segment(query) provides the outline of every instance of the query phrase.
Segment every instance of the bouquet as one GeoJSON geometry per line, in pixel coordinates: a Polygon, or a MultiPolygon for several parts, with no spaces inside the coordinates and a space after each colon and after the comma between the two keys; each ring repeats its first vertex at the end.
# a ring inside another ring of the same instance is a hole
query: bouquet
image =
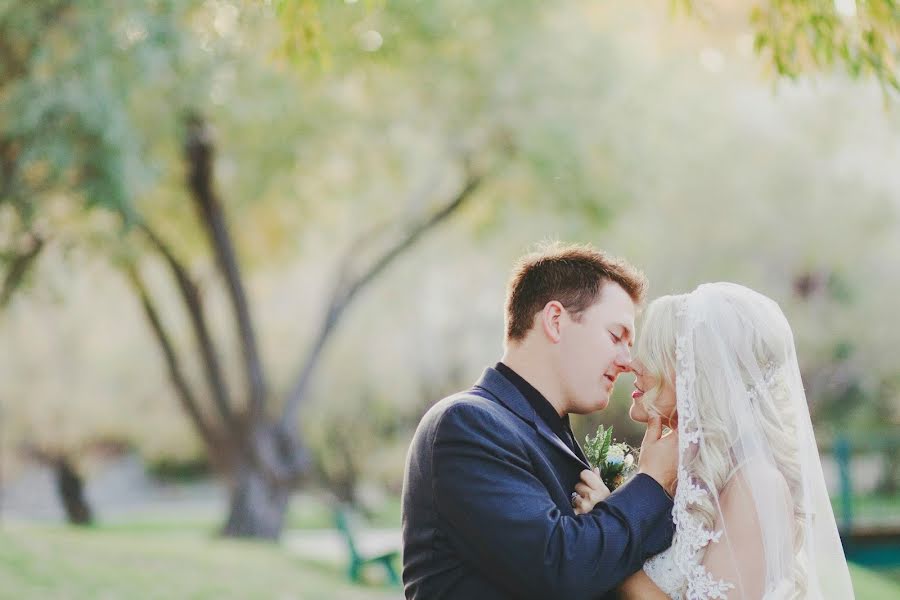
{"type": "Polygon", "coordinates": [[[637,469],[637,450],[624,442],[615,442],[612,436],[613,430],[612,426],[606,429],[600,424],[594,437],[586,435],[584,451],[593,469],[599,467],[602,480],[609,490],[613,491],[624,483],[637,469]]]}

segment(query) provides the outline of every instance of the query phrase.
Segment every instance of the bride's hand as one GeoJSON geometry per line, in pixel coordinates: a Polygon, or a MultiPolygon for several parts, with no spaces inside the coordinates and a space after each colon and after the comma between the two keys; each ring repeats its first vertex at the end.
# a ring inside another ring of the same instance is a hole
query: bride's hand
{"type": "Polygon", "coordinates": [[[600,476],[599,468],[595,468],[593,471],[585,469],[581,473],[581,482],[575,485],[575,491],[572,495],[572,505],[576,515],[585,514],[591,512],[596,504],[605,499],[610,495],[610,491],[603,482],[600,476]]]}

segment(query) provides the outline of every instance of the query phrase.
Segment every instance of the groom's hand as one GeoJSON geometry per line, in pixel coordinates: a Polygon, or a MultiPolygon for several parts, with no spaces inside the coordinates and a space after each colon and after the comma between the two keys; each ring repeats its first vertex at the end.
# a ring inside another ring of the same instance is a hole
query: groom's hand
{"type": "Polygon", "coordinates": [[[675,429],[663,437],[661,419],[658,414],[652,413],[642,442],[639,460],[639,472],[644,473],[655,479],[666,491],[669,495],[674,496],[677,477],[678,449],[678,433],[675,429]]]}

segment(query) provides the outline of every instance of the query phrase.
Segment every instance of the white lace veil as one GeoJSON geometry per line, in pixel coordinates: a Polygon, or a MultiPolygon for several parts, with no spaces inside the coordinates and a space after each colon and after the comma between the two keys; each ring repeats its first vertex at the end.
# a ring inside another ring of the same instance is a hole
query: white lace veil
{"type": "Polygon", "coordinates": [[[789,324],[776,302],[752,290],[729,282],[700,285],[693,293],[666,299],[674,304],[675,380],[680,456],[677,489],[673,514],[677,529],[672,550],[676,567],[685,578],[683,597],[690,599],[722,598],[735,599],[853,599],[853,589],[825,485],[789,324]]]}

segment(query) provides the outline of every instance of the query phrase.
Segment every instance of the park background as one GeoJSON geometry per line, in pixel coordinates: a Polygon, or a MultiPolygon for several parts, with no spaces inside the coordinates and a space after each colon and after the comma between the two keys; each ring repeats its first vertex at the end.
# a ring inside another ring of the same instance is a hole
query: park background
{"type": "MultiPolygon", "coordinates": [[[[354,516],[347,529],[364,557],[399,548],[399,496],[406,450],[418,420],[433,402],[472,383],[502,352],[504,286],[513,260],[543,240],[588,242],[640,265],[651,281],[649,296],[688,291],[701,282],[725,280],[746,284],[778,300],[792,324],[821,454],[860,599],[900,595],[900,327],[896,320],[900,282],[900,125],[896,60],[900,41],[900,8],[892,1],[787,2],[538,0],[271,0],[49,0],[38,2],[3,0],[0,11],[0,596],[22,598],[398,598],[383,564],[369,565],[351,582],[348,542],[335,527],[337,514],[354,516]]],[[[638,444],[642,432],[627,419],[631,377],[621,377],[609,410],[573,422],[578,437],[612,423],[619,438],[638,444]]]]}

